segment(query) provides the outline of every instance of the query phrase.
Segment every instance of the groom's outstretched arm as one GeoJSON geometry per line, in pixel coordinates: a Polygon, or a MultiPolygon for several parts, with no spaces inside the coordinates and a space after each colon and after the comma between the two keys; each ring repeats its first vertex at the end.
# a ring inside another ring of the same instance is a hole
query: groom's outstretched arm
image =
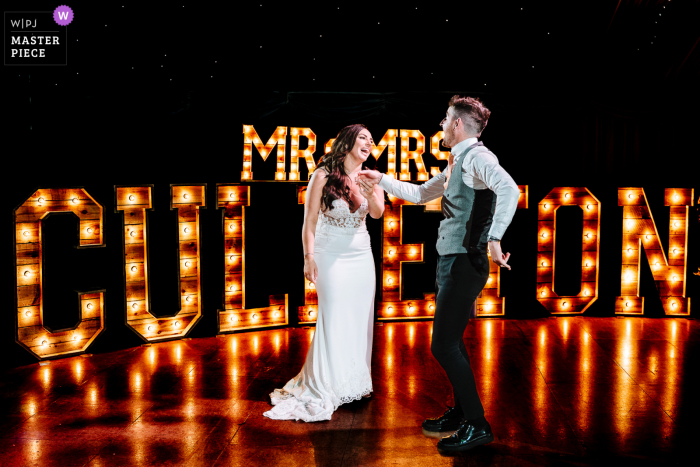
{"type": "Polygon", "coordinates": [[[400,181],[374,170],[364,170],[359,172],[358,178],[362,182],[373,185],[377,184],[387,192],[392,195],[415,204],[424,204],[443,195],[446,178],[444,172],[435,176],[428,181],[420,185],[400,181]]]}

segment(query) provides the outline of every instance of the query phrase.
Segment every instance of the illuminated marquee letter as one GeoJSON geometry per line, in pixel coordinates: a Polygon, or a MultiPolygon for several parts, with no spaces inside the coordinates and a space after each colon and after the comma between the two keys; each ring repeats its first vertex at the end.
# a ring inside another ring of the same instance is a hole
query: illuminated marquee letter
{"type": "Polygon", "coordinates": [[[690,298],[685,296],[686,288],[687,250],[688,242],[688,207],[693,205],[693,189],[665,189],[665,206],[670,206],[669,245],[669,255],[668,260],[661,245],[656,226],[643,188],[618,188],[618,205],[623,207],[623,236],[621,296],[616,299],[615,314],[644,314],[644,298],[639,296],[639,272],[641,260],[641,247],[643,246],[666,315],[690,315],[690,298]]]}
{"type": "Polygon", "coordinates": [[[265,145],[263,145],[261,140],[256,131],[252,125],[243,125],[244,140],[243,169],[241,176],[242,180],[253,180],[252,165],[252,147],[254,146],[265,161],[276,145],[277,147],[277,168],[275,176],[275,180],[286,180],[285,163],[285,143],[287,131],[287,127],[278,127],[265,145]]]}
{"type": "MultiPolygon", "coordinates": [[[[489,260],[489,276],[486,284],[476,301],[476,317],[503,316],[505,313],[505,297],[501,297],[500,290],[500,280],[501,268],[493,262],[489,260]]],[[[520,194],[518,200],[517,209],[528,209],[528,185],[519,185],[520,194]]],[[[490,250],[488,250],[488,256],[490,260],[490,250]]]]}
{"type": "MultiPolygon", "coordinates": [[[[315,285],[304,277],[304,282],[305,298],[304,305],[298,307],[298,318],[299,324],[308,324],[315,323],[317,319],[318,307],[318,299],[315,285]]],[[[298,204],[304,205],[307,188],[307,186],[298,186],[297,189],[298,204]]]]}
{"type": "MultiPolygon", "coordinates": [[[[382,273],[382,299],[378,307],[378,320],[397,319],[409,319],[421,317],[433,317],[435,309],[434,293],[424,293],[423,300],[403,300],[402,295],[402,263],[407,262],[423,262],[423,244],[403,244],[402,236],[403,226],[402,214],[404,205],[414,205],[413,203],[388,195],[392,205],[386,204],[384,213],[383,232],[382,273]]],[[[440,198],[423,205],[425,211],[441,211],[440,198]]]]}
{"type": "Polygon", "coordinates": [[[298,160],[300,156],[305,158],[308,170],[307,181],[317,166],[313,158],[316,148],[316,135],[308,128],[297,128],[293,127],[291,130],[291,144],[290,169],[289,180],[299,181],[298,160]],[[301,135],[307,138],[308,144],[307,148],[301,152],[299,149],[299,139],[301,135]]]}
{"type": "Polygon", "coordinates": [[[398,131],[395,129],[389,129],[380,141],[378,146],[373,143],[373,147],[371,153],[377,161],[386,148],[387,150],[388,163],[387,168],[387,176],[396,178],[396,139],[398,135],[398,131]]]}
{"type": "Polygon", "coordinates": [[[250,205],[250,186],[226,184],[217,185],[218,202],[217,208],[222,209],[222,218],[224,238],[225,268],[224,310],[218,310],[218,333],[224,333],[244,329],[261,328],[288,324],[288,294],[270,296],[269,307],[250,309],[245,309],[245,207],[250,205]]]}
{"type": "MultiPolygon", "coordinates": [[[[440,151],[440,143],[444,138],[444,131],[437,131],[431,138],[431,153],[436,159],[441,160],[449,160],[450,151],[440,151]]],[[[431,167],[430,174],[431,172],[431,176],[437,176],[440,172],[439,167],[431,167]]]]}
{"type": "Polygon", "coordinates": [[[42,219],[53,212],[71,212],[79,218],[79,249],[104,247],[103,233],[104,217],[103,207],[82,188],[69,189],[39,189],[13,211],[15,231],[14,245],[15,251],[16,283],[16,342],[40,359],[62,355],[83,353],[105,328],[104,311],[104,289],[77,293],[81,314],[79,324],[74,328],[54,331],[44,327],[42,235],[42,219]]]}
{"type": "Polygon", "coordinates": [[[597,300],[598,290],[600,219],[600,212],[601,204],[586,187],[556,187],[538,204],[538,243],[537,266],[537,299],[551,314],[579,314],[584,312],[591,304],[597,300]],[[579,206],[583,211],[582,260],[582,285],[581,290],[577,296],[560,296],[555,293],[554,286],[554,270],[555,264],[554,251],[556,216],[556,212],[559,207],[568,205],[579,206]]]}
{"type": "Polygon", "coordinates": [[[183,337],[192,329],[202,316],[201,303],[199,212],[206,206],[205,199],[206,185],[171,185],[171,196],[170,209],[178,210],[178,235],[180,268],[179,272],[181,304],[180,310],[173,317],[157,318],[151,312],[151,301],[149,294],[148,242],[150,241],[147,229],[146,210],[152,210],[152,186],[115,186],[115,212],[123,212],[124,256],[126,303],[126,325],[146,341],[155,341],[183,337]]]}
{"type": "Polygon", "coordinates": [[[418,173],[417,177],[419,181],[424,181],[428,180],[428,175],[422,157],[425,150],[424,145],[425,139],[422,133],[417,130],[406,130],[402,129],[400,132],[401,138],[401,163],[400,180],[410,180],[410,174],[408,169],[409,163],[409,159],[414,159],[418,173]],[[409,151],[409,141],[411,138],[416,139],[416,151],[409,151]]]}

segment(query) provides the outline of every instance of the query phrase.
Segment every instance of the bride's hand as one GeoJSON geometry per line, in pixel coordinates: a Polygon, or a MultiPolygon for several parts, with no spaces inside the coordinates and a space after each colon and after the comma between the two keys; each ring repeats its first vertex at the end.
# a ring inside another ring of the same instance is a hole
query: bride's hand
{"type": "Polygon", "coordinates": [[[313,258],[313,254],[305,257],[304,266],[304,275],[306,279],[315,284],[318,276],[318,270],[315,262],[313,258]]]}
{"type": "Polygon", "coordinates": [[[369,201],[373,196],[374,192],[374,188],[372,184],[368,183],[366,180],[360,179],[358,177],[357,183],[360,189],[360,191],[361,195],[369,201]]]}

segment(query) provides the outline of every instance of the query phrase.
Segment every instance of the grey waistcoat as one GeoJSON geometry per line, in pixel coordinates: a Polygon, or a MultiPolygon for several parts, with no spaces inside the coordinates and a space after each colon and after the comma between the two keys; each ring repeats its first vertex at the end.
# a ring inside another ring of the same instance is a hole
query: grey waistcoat
{"type": "Polygon", "coordinates": [[[441,206],[444,217],[440,224],[436,248],[440,256],[459,253],[467,253],[470,247],[485,250],[487,246],[488,234],[492,221],[496,203],[496,195],[491,189],[476,190],[463,182],[461,170],[463,160],[474,147],[483,145],[480,141],[468,147],[462,154],[455,157],[455,165],[448,184],[441,201],[441,206]]]}

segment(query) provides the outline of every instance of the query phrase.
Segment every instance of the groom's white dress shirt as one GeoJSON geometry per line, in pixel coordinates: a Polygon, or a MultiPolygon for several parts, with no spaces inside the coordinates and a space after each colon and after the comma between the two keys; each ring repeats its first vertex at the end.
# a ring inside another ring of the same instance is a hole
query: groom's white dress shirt
{"type": "MultiPolygon", "coordinates": [[[[488,236],[500,240],[511,221],[517,208],[520,191],[517,185],[512,178],[499,164],[496,156],[483,146],[477,146],[468,152],[461,162],[461,173],[463,183],[476,190],[490,189],[496,194],[497,198],[492,224],[488,236]]],[[[416,204],[423,204],[443,195],[450,168],[449,163],[447,168],[441,173],[421,185],[417,185],[399,181],[383,174],[379,185],[390,194],[416,204]]],[[[478,142],[476,136],[460,142],[452,148],[450,160],[452,164],[470,146],[478,142]]]]}

